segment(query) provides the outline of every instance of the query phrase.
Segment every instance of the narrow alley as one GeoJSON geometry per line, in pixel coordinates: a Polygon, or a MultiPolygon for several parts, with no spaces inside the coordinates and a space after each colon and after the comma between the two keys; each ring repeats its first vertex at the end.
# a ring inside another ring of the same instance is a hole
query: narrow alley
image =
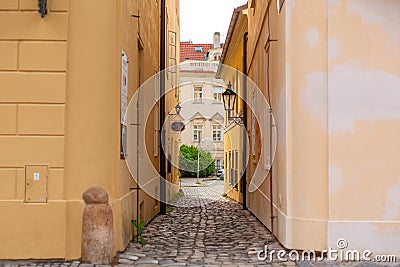
{"type": "Polygon", "coordinates": [[[285,261],[276,259],[270,261],[258,259],[258,252],[268,246],[268,251],[284,249],[259,220],[248,211],[243,209],[241,204],[219,195],[223,181],[214,180],[202,181],[203,186],[195,186],[195,179],[182,179],[182,190],[186,193],[166,215],[159,215],[150,222],[143,234],[147,244],[143,246],[133,241],[124,253],[120,254],[118,260],[119,265],[150,266],[227,266],[231,267],[294,266],[306,267],[315,266],[355,266],[360,267],[389,266],[369,263],[344,262],[338,263],[326,261],[317,262],[297,262],[289,261],[287,257],[285,261]]]}
{"type": "MultiPolygon", "coordinates": [[[[263,266],[267,262],[257,260],[257,252],[267,245],[272,249],[283,249],[267,229],[249,212],[242,209],[242,205],[227,198],[220,196],[223,186],[223,181],[216,180],[202,181],[201,186],[195,186],[195,179],[183,180],[182,189],[185,194],[171,210],[165,215],[159,215],[149,223],[143,235],[147,243],[143,248],[139,243],[132,242],[124,253],[119,256],[119,264],[131,264],[143,266],[226,266],[263,266]]],[[[267,266],[295,266],[294,263],[276,263],[267,266]]]]}
{"type": "Polygon", "coordinates": [[[0,267],[72,267],[195,266],[258,267],[266,266],[331,267],[352,266],[357,267],[400,266],[400,0],[95,0],[0,0],[0,215],[0,267]]]}

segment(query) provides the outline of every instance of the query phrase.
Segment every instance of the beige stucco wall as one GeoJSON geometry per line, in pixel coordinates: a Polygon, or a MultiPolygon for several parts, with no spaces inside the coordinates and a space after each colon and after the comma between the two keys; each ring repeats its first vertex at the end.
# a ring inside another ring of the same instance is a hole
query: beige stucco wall
{"type": "MultiPolygon", "coordinates": [[[[322,1],[286,1],[282,10],[278,16],[276,1],[270,1],[269,15],[271,38],[278,40],[270,44],[270,66],[269,71],[272,106],[276,122],[278,143],[273,169],[274,214],[276,215],[274,231],[280,241],[288,248],[305,249],[325,249],[329,246],[336,248],[336,241],[340,238],[346,238],[351,249],[369,249],[375,253],[400,254],[398,247],[399,207],[397,199],[398,176],[399,170],[396,164],[396,149],[398,141],[394,134],[399,130],[398,119],[399,109],[396,103],[399,97],[399,59],[399,20],[399,3],[395,1],[326,0],[322,1]]],[[[257,1],[255,9],[249,11],[249,75],[265,93],[267,86],[262,62],[266,62],[267,52],[264,48],[267,40],[268,26],[267,3],[257,1]]],[[[269,181],[266,180],[260,189],[250,195],[249,208],[270,228],[269,181]]]]}
{"type": "Polygon", "coordinates": [[[400,255],[399,221],[400,217],[399,184],[400,167],[397,163],[399,142],[397,134],[400,128],[398,99],[400,99],[400,31],[397,26],[400,22],[400,2],[391,0],[379,1],[365,1],[354,0],[338,2],[327,1],[328,31],[328,63],[327,67],[328,81],[328,122],[327,126],[329,155],[328,171],[329,187],[329,200],[328,245],[333,244],[340,235],[347,237],[349,244],[356,248],[365,249],[373,247],[375,252],[380,253],[392,252],[400,255]],[[356,38],[351,38],[351,31],[344,25],[352,25],[352,31],[357,33],[356,38]]]}
{"type": "MultiPolygon", "coordinates": [[[[124,161],[120,159],[120,87],[121,49],[129,56],[128,86],[130,98],[141,83],[157,71],[159,66],[159,24],[159,5],[153,0],[139,10],[138,2],[125,0],[100,2],[93,0],[82,1],[72,0],[49,1],[50,12],[44,20],[37,12],[37,1],[12,0],[0,2],[0,24],[9,26],[0,28],[0,52],[2,59],[0,63],[0,142],[2,149],[0,153],[0,209],[3,214],[0,235],[2,242],[0,246],[0,258],[58,258],[75,259],[80,258],[82,212],[83,206],[82,193],[92,185],[102,186],[109,194],[114,216],[115,250],[123,250],[131,239],[132,231],[130,220],[136,218],[136,193],[128,188],[136,187],[124,161]],[[47,165],[49,169],[47,184],[47,203],[25,203],[25,165],[47,165]],[[142,59],[140,60],[138,45],[138,32],[142,42],[142,59]],[[131,16],[140,13],[141,17],[140,30],[137,19],[131,16]]],[[[140,219],[147,222],[158,212],[159,204],[146,194],[141,193],[139,203],[144,202],[140,219]]],[[[175,16],[170,24],[179,29],[175,16]]],[[[158,166],[157,158],[153,158],[154,163],[158,166]]],[[[177,5],[177,1],[173,1],[170,6],[177,5]]],[[[152,137],[145,141],[152,143],[152,137]]]]}
{"type": "Polygon", "coordinates": [[[180,97],[182,109],[180,116],[185,124],[185,129],[181,134],[180,139],[181,143],[198,147],[198,142],[193,140],[193,134],[194,124],[197,124],[199,120],[194,119],[200,117],[204,118],[203,125],[201,149],[209,151],[216,160],[220,160],[223,167],[224,155],[224,136],[221,141],[213,141],[213,126],[221,126],[222,136],[224,129],[224,110],[223,103],[214,100],[213,92],[213,88],[218,87],[223,87],[223,81],[214,77],[219,63],[215,61],[201,61],[187,60],[180,65],[180,97]],[[200,103],[196,103],[193,96],[194,86],[201,86],[203,89],[203,101],[200,103]]]}

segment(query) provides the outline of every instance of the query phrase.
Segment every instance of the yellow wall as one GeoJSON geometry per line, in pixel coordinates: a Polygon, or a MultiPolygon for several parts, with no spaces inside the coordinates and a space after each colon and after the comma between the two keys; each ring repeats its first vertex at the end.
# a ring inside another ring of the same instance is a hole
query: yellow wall
{"type": "Polygon", "coordinates": [[[37,12],[37,1],[16,1],[1,1],[0,6],[0,24],[4,26],[0,30],[0,52],[1,56],[0,71],[0,125],[0,178],[0,208],[2,215],[0,237],[3,241],[0,246],[0,258],[61,258],[65,257],[67,219],[67,206],[64,196],[64,169],[66,162],[65,142],[66,138],[65,119],[66,111],[66,83],[69,6],[68,1],[53,1],[49,6],[51,14],[43,21],[37,12]],[[47,186],[48,190],[48,204],[25,204],[25,165],[36,165],[38,164],[47,165],[49,169],[47,186]]]}
{"type": "MultiPolygon", "coordinates": [[[[225,44],[226,49],[224,60],[221,67],[221,76],[227,85],[230,81],[231,82],[233,90],[238,93],[235,107],[235,111],[230,116],[243,116],[243,99],[240,97],[243,96],[243,59],[244,43],[243,45],[244,34],[247,30],[247,16],[241,11],[237,11],[237,18],[230,40],[229,45],[225,44]]],[[[224,134],[224,153],[227,160],[224,164],[224,191],[228,196],[236,201],[243,202],[242,195],[241,173],[244,171],[243,164],[243,158],[245,154],[243,152],[243,125],[239,125],[232,120],[228,121],[226,112],[226,128],[224,134]],[[236,169],[238,170],[238,179],[237,186],[233,187],[230,182],[231,168],[235,166],[235,162],[229,161],[229,152],[235,153],[238,152],[238,165],[236,169]]]]}
{"type": "MultiPolygon", "coordinates": [[[[37,12],[37,1],[11,0],[0,2],[0,24],[9,26],[0,28],[0,135],[0,204],[3,215],[0,233],[0,258],[60,258],[75,259],[80,257],[82,214],[83,204],[82,193],[91,186],[98,185],[108,192],[114,215],[115,250],[123,250],[131,239],[132,232],[130,220],[136,218],[136,193],[128,188],[136,187],[124,161],[120,159],[120,87],[121,49],[129,56],[128,88],[130,98],[141,83],[159,70],[159,16],[160,8],[156,1],[150,1],[146,6],[138,7],[138,1],[125,0],[100,2],[93,0],[80,1],[74,0],[49,1],[49,14],[42,20],[37,12]],[[25,203],[25,165],[47,165],[49,170],[47,184],[47,203],[25,203]],[[143,43],[143,61],[139,61],[138,35],[143,43]],[[140,12],[141,17],[140,30],[138,19],[131,16],[140,12]]],[[[143,214],[139,217],[147,223],[157,212],[159,205],[149,196],[141,191],[139,202],[144,202],[143,214]]],[[[177,5],[177,0],[169,5],[177,5]]],[[[156,157],[153,162],[158,166],[156,157]]]]}

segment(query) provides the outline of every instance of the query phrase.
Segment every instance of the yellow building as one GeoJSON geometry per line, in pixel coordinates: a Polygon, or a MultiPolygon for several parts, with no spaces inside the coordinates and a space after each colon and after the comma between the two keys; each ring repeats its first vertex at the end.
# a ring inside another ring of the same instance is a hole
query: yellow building
{"type": "MultiPolygon", "coordinates": [[[[225,120],[224,145],[224,158],[226,163],[224,166],[224,192],[231,198],[243,204],[243,189],[245,186],[242,176],[243,176],[247,160],[245,156],[247,152],[246,145],[247,142],[242,139],[246,137],[245,130],[246,126],[242,120],[238,119],[232,119],[229,117],[236,117],[245,116],[245,106],[242,99],[238,98],[236,101],[235,110],[230,113],[226,112],[225,120]]],[[[226,85],[231,84],[234,91],[242,96],[244,88],[244,80],[243,73],[245,72],[243,59],[245,50],[245,41],[247,41],[247,4],[235,9],[231,20],[223,51],[219,68],[216,76],[223,79],[226,85]]]]}
{"type": "MultiPolygon", "coordinates": [[[[313,249],[321,251],[330,247],[337,250],[338,239],[346,239],[349,249],[369,250],[376,254],[391,254],[400,255],[400,243],[399,173],[398,156],[400,121],[400,109],[398,103],[400,99],[400,48],[399,44],[400,2],[388,0],[380,1],[371,0],[307,1],[302,0],[278,1],[262,1],[250,0],[249,4],[248,23],[247,69],[249,78],[255,82],[270,102],[276,123],[267,120],[256,123],[252,122],[252,115],[248,113],[249,136],[251,145],[249,163],[247,169],[247,184],[251,183],[257,165],[270,160],[268,151],[275,145],[267,138],[261,138],[259,132],[268,132],[271,126],[276,130],[277,145],[272,168],[262,184],[253,192],[248,192],[247,206],[274,234],[285,247],[293,249],[313,249]]],[[[256,104],[249,107],[256,114],[266,114],[268,107],[256,104]]]]}
{"type": "MultiPolygon", "coordinates": [[[[141,190],[137,200],[136,185],[121,155],[121,101],[129,100],[141,84],[159,70],[160,18],[160,1],[148,1],[144,7],[142,1],[132,0],[105,1],[89,0],[82,1],[48,0],[49,13],[43,19],[37,11],[38,1],[9,0],[0,2],[0,76],[0,210],[3,215],[0,224],[0,258],[6,259],[39,258],[54,258],[77,259],[81,254],[81,234],[83,202],[82,193],[94,184],[107,190],[114,217],[115,251],[123,250],[131,240],[132,234],[131,219],[137,219],[136,206],[139,205],[139,220],[147,222],[159,212],[159,203],[141,190]],[[127,100],[121,93],[122,64],[126,68],[127,88],[127,100]]],[[[167,4],[168,27],[167,32],[175,32],[176,53],[168,52],[166,57],[179,59],[179,7],[178,0],[169,0],[167,4]]],[[[176,98],[167,100],[167,110],[176,105],[176,98]]],[[[156,146],[152,135],[145,139],[148,146],[156,146]]],[[[156,167],[159,163],[159,156],[151,157],[156,167]]]]}

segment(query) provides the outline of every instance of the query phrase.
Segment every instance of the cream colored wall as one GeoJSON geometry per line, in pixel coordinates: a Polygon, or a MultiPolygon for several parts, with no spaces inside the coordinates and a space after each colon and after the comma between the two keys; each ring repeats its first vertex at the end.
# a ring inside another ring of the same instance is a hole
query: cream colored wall
{"type": "Polygon", "coordinates": [[[329,155],[328,167],[329,197],[328,245],[334,244],[340,235],[346,237],[352,248],[361,249],[370,249],[375,253],[392,253],[400,256],[400,229],[399,188],[400,183],[398,157],[399,139],[397,134],[400,128],[400,109],[398,104],[400,97],[400,28],[400,2],[391,0],[377,1],[348,0],[348,1],[327,1],[328,27],[328,62],[327,66],[328,80],[328,122],[327,126],[329,155]],[[352,25],[351,29],[345,27],[345,25],[352,25]],[[356,31],[356,36],[351,36],[356,31]]]}
{"type": "Polygon", "coordinates": [[[181,134],[181,143],[198,147],[198,142],[193,141],[193,122],[190,122],[191,118],[198,112],[207,119],[203,125],[202,139],[208,139],[213,143],[203,142],[202,148],[208,150],[215,156],[215,160],[224,160],[224,140],[222,136],[222,142],[216,142],[212,141],[213,135],[213,125],[220,125],[223,132],[224,122],[224,110],[223,103],[219,102],[215,102],[213,94],[213,87],[218,86],[223,87],[223,81],[215,78],[215,70],[218,64],[214,62],[196,61],[185,61],[181,67],[180,77],[181,89],[180,97],[182,109],[181,115],[186,125],[185,129],[181,134]],[[203,89],[203,104],[193,103],[193,89],[194,85],[201,85],[203,89]],[[201,63],[208,64],[204,72],[198,71],[200,72],[188,71],[191,68],[189,63],[201,63]],[[221,118],[214,117],[215,114],[220,114],[221,118]],[[211,71],[207,71],[209,67],[211,71]]]}
{"type": "MultiPolygon", "coordinates": [[[[399,93],[394,88],[400,87],[397,54],[399,49],[397,24],[399,5],[396,1],[362,1],[354,0],[328,1],[286,1],[281,14],[277,14],[276,1],[271,1],[270,12],[271,38],[279,40],[271,44],[270,65],[270,82],[272,106],[277,125],[278,143],[273,169],[274,214],[279,217],[275,220],[274,231],[280,241],[288,248],[305,249],[325,249],[329,246],[336,247],[337,238],[346,238],[351,249],[369,249],[377,253],[400,254],[396,245],[398,241],[398,204],[395,197],[398,183],[395,147],[398,139],[390,134],[398,131],[397,119],[399,111],[396,104],[399,93]]],[[[266,93],[266,81],[261,80],[263,68],[258,62],[266,62],[266,51],[262,51],[265,45],[268,16],[263,20],[267,7],[257,2],[255,10],[249,12],[249,56],[250,76],[266,93]]],[[[267,179],[259,190],[250,195],[250,210],[269,227],[269,184],[267,179]]]]}
{"type": "MultiPolygon", "coordinates": [[[[120,159],[120,86],[121,50],[125,51],[129,58],[128,88],[130,98],[141,83],[154,74],[159,68],[159,32],[159,7],[154,0],[138,10],[138,2],[125,0],[104,2],[100,4],[94,0],[81,1],[65,0],[49,1],[50,13],[42,20],[37,12],[37,1],[10,0],[0,2],[0,24],[9,26],[0,28],[0,53],[2,57],[0,64],[0,142],[2,149],[0,156],[0,210],[6,214],[1,223],[0,237],[3,241],[0,247],[0,258],[14,259],[31,258],[57,258],[80,259],[82,214],[83,204],[82,193],[92,185],[102,186],[109,194],[114,215],[115,251],[124,249],[130,240],[132,232],[130,220],[136,218],[136,193],[128,188],[136,187],[124,161],[120,159]],[[50,166],[47,184],[48,203],[25,203],[25,165],[42,164],[50,166]],[[139,60],[138,43],[138,31],[143,42],[142,61],[139,60]],[[141,16],[140,30],[137,19],[131,16],[140,12],[141,16]]],[[[140,219],[147,222],[159,211],[159,203],[141,191],[139,202],[145,202],[140,219]]],[[[153,146],[153,137],[145,140],[153,146]]],[[[158,158],[153,158],[154,165],[158,166],[158,158]]]]}
{"type": "MultiPolygon", "coordinates": [[[[172,90],[166,98],[166,113],[175,113],[175,106],[180,102],[179,73],[178,69],[180,58],[180,28],[179,5],[179,0],[171,0],[166,2],[167,16],[167,42],[166,57],[167,66],[172,72],[167,77],[167,83],[169,82],[172,90]],[[168,46],[171,42],[171,38],[169,31],[175,32],[175,50],[168,46]],[[175,67],[172,62],[168,59],[173,57],[175,57],[176,61],[175,67]],[[175,70],[176,74],[173,74],[175,70]]],[[[172,167],[170,176],[168,179],[174,184],[179,184],[179,167],[177,164],[179,157],[180,138],[178,133],[169,132],[167,135],[167,139],[170,144],[167,153],[171,155],[172,163],[171,161],[172,167]]],[[[171,187],[168,191],[167,197],[170,201],[178,191],[178,187],[171,187]]]]}

